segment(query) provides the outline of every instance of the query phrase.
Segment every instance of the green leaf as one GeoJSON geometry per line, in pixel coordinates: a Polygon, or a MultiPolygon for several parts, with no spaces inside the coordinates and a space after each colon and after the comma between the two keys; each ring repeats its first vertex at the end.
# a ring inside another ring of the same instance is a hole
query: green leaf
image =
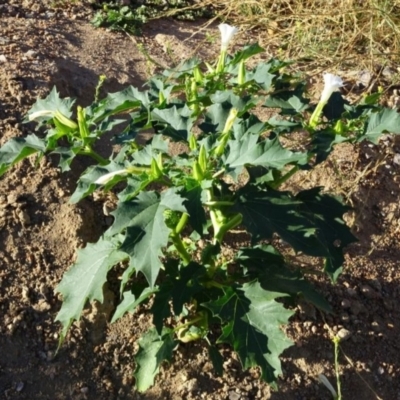
{"type": "Polygon", "coordinates": [[[134,270],[142,272],[145,276],[150,286],[153,287],[162,264],[160,258],[163,254],[161,250],[167,246],[170,229],[165,225],[163,213],[164,209],[170,209],[174,211],[187,212],[183,204],[183,198],[176,194],[174,189],[168,189],[160,196],[154,192],[141,192],[132,206],[131,212],[136,214],[132,219],[127,229],[127,233],[124,241],[120,249],[126,252],[130,257],[130,261],[129,268],[124,272],[123,282],[126,282],[134,270]]]}
{"type": "Polygon", "coordinates": [[[350,140],[350,138],[340,135],[330,131],[317,131],[314,135],[311,143],[313,147],[312,151],[316,154],[316,164],[320,163],[327,159],[327,158],[333,149],[334,145],[345,142],[350,140]]]}
{"type": "Polygon", "coordinates": [[[279,108],[282,110],[282,114],[297,114],[307,109],[309,100],[302,97],[298,90],[287,90],[289,91],[284,91],[277,94],[273,94],[268,96],[264,104],[265,107],[274,108],[279,108]]]}
{"type": "Polygon", "coordinates": [[[118,92],[109,94],[97,104],[90,106],[86,109],[87,113],[95,123],[97,123],[112,115],[124,113],[131,111],[142,105],[146,107],[150,104],[150,100],[146,91],[142,92],[130,85],[128,88],[118,92]]]}
{"type": "MultiPolygon", "coordinates": [[[[251,96],[240,96],[236,95],[233,91],[229,90],[222,91],[216,91],[213,95],[209,96],[214,104],[223,104],[223,109],[228,109],[234,108],[238,110],[240,116],[245,112],[254,106],[251,96]]],[[[213,108],[210,107],[208,110],[212,112],[213,108]]],[[[213,119],[216,120],[215,115],[213,115],[213,119]]]]}
{"type": "Polygon", "coordinates": [[[202,194],[203,190],[197,181],[193,180],[187,180],[185,189],[181,191],[181,195],[185,198],[184,204],[186,208],[189,215],[189,222],[192,228],[198,233],[202,235],[206,227],[207,220],[204,208],[202,202],[202,194]]]}
{"type": "Polygon", "coordinates": [[[238,64],[241,60],[246,60],[254,55],[261,53],[265,51],[265,49],[261,47],[258,43],[253,43],[255,44],[248,45],[246,46],[241,50],[236,53],[235,54],[233,58],[230,62],[229,64],[234,64],[232,65],[238,64]]]}
{"type": "Polygon", "coordinates": [[[286,165],[292,163],[305,164],[307,161],[307,153],[293,152],[282,147],[278,137],[271,139],[268,138],[260,140],[259,134],[246,133],[239,137],[228,141],[229,152],[225,162],[229,170],[234,171],[236,175],[240,174],[246,165],[267,167],[272,168],[281,169],[286,165]]]}
{"type": "Polygon", "coordinates": [[[63,326],[60,338],[60,343],[64,340],[69,328],[74,320],[78,320],[87,301],[97,300],[103,303],[103,286],[107,279],[107,272],[117,263],[127,259],[127,254],[119,250],[117,243],[101,238],[96,244],[89,244],[83,249],[78,250],[78,255],[77,260],[63,276],[62,280],[55,290],[63,295],[63,301],[61,309],[57,315],[56,320],[61,322],[63,326]]]}
{"type": "Polygon", "coordinates": [[[218,343],[224,342],[230,344],[237,353],[244,369],[256,366],[260,366],[262,379],[273,385],[277,375],[281,372],[279,356],[284,349],[292,344],[280,329],[281,325],[287,323],[288,319],[293,313],[285,309],[281,304],[276,302],[275,298],[282,297],[282,294],[268,292],[262,289],[257,282],[245,285],[243,290],[233,287],[224,288],[224,294],[219,299],[202,304],[221,320],[223,327],[218,343]]]}
{"type": "Polygon", "coordinates": [[[253,80],[263,88],[263,89],[268,91],[271,88],[275,75],[271,74],[270,71],[270,66],[269,64],[261,63],[263,64],[258,64],[256,68],[252,71],[248,73],[248,80],[253,80]]]}
{"type": "Polygon", "coordinates": [[[148,299],[150,296],[158,291],[158,288],[149,289],[151,288],[145,288],[142,292],[139,297],[136,298],[134,294],[130,291],[123,292],[123,299],[121,303],[117,307],[112,318],[111,323],[113,323],[124,316],[124,314],[128,312],[132,313],[135,312],[136,307],[148,299]]]}
{"type": "MultiPolygon", "coordinates": [[[[39,113],[43,111],[58,111],[66,117],[69,118],[73,115],[71,109],[75,101],[74,99],[68,98],[61,99],[57,90],[54,86],[49,95],[44,99],[38,99],[28,112],[24,122],[29,122],[29,117],[36,113],[39,113]]],[[[37,117],[35,119],[38,123],[38,128],[53,118],[50,114],[45,116],[37,117]]]]}
{"type": "Polygon", "coordinates": [[[247,268],[247,274],[252,280],[257,279],[264,290],[282,293],[292,295],[302,294],[306,300],[310,302],[320,309],[326,312],[331,312],[331,308],[329,304],[313,287],[309,282],[305,280],[300,270],[291,268],[286,264],[285,260],[281,254],[271,246],[263,245],[247,248],[241,248],[236,258],[239,264],[247,268]]]}
{"type": "MultiPolygon", "coordinates": [[[[77,183],[77,186],[75,190],[70,199],[70,203],[74,204],[91,194],[96,190],[98,186],[94,182],[99,178],[107,173],[117,171],[125,168],[124,165],[115,163],[116,162],[111,161],[108,165],[104,166],[92,166],[87,169],[80,177],[77,183]]],[[[123,176],[117,175],[105,185],[105,190],[110,188],[120,181],[127,179],[123,176]]]]}
{"type": "Polygon", "coordinates": [[[164,361],[170,361],[172,357],[173,351],[177,343],[173,339],[174,330],[164,328],[160,337],[155,329],[151,329],[144,334],[138,341],[139,349],[135,356],[135,360],[137,365],[134,375],[136,380],[135,387],[140,392],[144,392],[154,384],[154,377],[158,374],[160,365],[164,361]]]}
{"type": "Polygon", "coordinates": [[[43,154],[46,150],[46,144],[44,140],[39,138],[36,135],[32,134],[24,138],[14,138],[5,143],[0,149],[0,176],[4,174],[10,167],[19,162],[25,158],[33,154],[38,153],[43,154]]]}
{"type": "Polygon", "coordinates": [[[357,238],[353,235],[343,219],[343,214],[350,210],[350,207],[344,205],[340,197],[323,194],[320,193],[321,188],[313,188],[298,193],[296,197],[302,202],[302,206],[299,208],[299,212],[306,216],[309,220],[316,228],[316,236],[319,243],[318,246],[324,250],[326,259],[325,261],[324,270],[330,277],[335,282],[342,270],[342,266],[344,262],[343,250],[350,244],[357,241],[357,238]]]}
{"type": "Polygon", "coordinates": [[[215,346],[208,346],[208,352],[213,365],[214,370],[217,376],[222,376],[223,372],[223,358],[221,354],[215,346]]]}
{"type": "Polygon", "coordinates": [[[326,258],[325,270],[334,281],[339,274],[344,261],[343,248],[356,240],[343,220],[343,215],[349,208],[343,205],[339,199],[332,196],[319,194],[320,188],[303,191],[294,196],[287,192],[279,192],[271,190],[265,191],[256,191],[245,187],[238,192],[239,198],[232,210],[243,214],[243,223],[251,234],[254,242],[263,239],[270,240],[275,232],[297,251],[301,251],[308,255],[326,258]]]}
{"type": "Polygon", "coordinates": [[[284,333],[281,328],[281,325],[287,324],[289,319],[294,313],[284,308],[282,304],[275,301],[275,298],[280,296],[274,293],[266,291],[257,282],[244,285],[244,294],[251,302],[250,310],[247,315],[250,324],[260,332],[262,332],[268,339],[268,354],[264,355],[268,362],[274,369],[274,376],[282,375],[281,363],[279,357],[285,349],[293,345],[293,343],[284,333]]]}
{"type": "Polygon", "coordinates": [[[162,134],[171,138],[176,141],[188,141],[193,123],[193,119],[190,116],[192,111],[185,105],[185,107],[178,109],[176,105],[167,109],[154,109],[151,114],[153,120],[158,123],[155,126],[156,131],[162,134]]]}
{"type": "Polygon", "coordinates": [[[386,108],[381,111],[371,114],[365,129],[363,135],[358,138],[358,141],[368,140],[376,144],[381,135],[386,132],[389,133],[400,134],[400,114],[395,110],[386,108]]]}

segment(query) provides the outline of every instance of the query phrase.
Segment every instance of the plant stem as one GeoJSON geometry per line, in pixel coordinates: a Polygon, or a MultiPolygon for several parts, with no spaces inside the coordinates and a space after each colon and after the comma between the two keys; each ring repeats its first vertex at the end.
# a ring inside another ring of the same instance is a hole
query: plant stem
{"type": "Polygon", "coordinates": [[[80,151],[79,152],[78,154],[90,156],[91,157],[99,163],[99,164],[104,166],[105,165],[109,164],[110,161],[109,160],[104,158],[97,153],[95,151],[88,147],[86,147],[86,148],[80,151]]]}
{"type": "Polygon", "coordinates": [[[208,201],[202,204],[206,205],[204,206],[213,207],[228,206],[232,206],[236,203],[229,201],[208,201]]]}
{"type": "Polygon", "coordinates": [[[170,235],[170,237],[177,251],[184,263],[184,265],[188,265],[189,264],[191,260],[191,256],[190,255],[187,251],[182,241],[180,236],[177,232],[173,231],[172,231],[170,235]]]}
{"type": "Polygon", "coordinates": [[[218,232],[215,237],[216,240],[220,243],[221,243],[225,234],[230,230],[234,228],[240,224],[242,222],[243,218],[242,214],[239,213],[234,216],[228,220],[225,224],[220,227],[218,232]]]}
{"type": "Polygon", "coordinates": [[[299,169],[300,168],[296,165],[295,165],[284,175],[282,177],[272,184],[271,185],[272,188],[275,189],[279,188],[280,186],[281,185],[293,176],[299,169]]]}
{"type": "Polygon", "coordinates": [[[335,400],[342,400],[341,389],[341,385],[339,367],[339,359],[338,361],[339,353],[339,346],[340,338],[336,336],[333,339],[334,346],[335,366],[336,379],[337,389],[337,399],[335,400]]]}
{"type": "Polygon", "coordinates": [[[178,234],[183,230],[186,225],[186,224],[188,220],[188,216],[190,216],[186,213],[183,213],[175,229],[175,233],[178,234]]]}

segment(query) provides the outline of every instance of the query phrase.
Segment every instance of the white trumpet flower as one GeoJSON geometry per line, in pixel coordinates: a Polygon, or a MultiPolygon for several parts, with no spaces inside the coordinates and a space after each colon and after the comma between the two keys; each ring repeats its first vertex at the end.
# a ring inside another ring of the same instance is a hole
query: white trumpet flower
{"type": "Polygon", "coordinates": [[[219,29],[221,33],[221,49],[215,72],[220,73],[224,72],[225,64],[225,60],[227,52],[228,47],[234,35],[238,32],[238,28],[223,23],[218,26],[219,29]]]}
{"type": "Polygon", "coordinates": [[[324,88],[322,93],[321,96],[320,102],[327,103],[333,92],[338,90],[339,88],[343,86],[343,82],[341,78],[338,76],[334,75],[330,73],[325,73],[323,77],[324,81],[324,88]]]}
{"type": "Polygon", "coordinates": [[[228,24],[223,23],[218,26],[218,27],[221,33],[221,51],[226,51],[233,37],[239,30],[235,27],[228,24]]]}
{"type": "Polygon", "coordinates": [[[311,117],[309,125],[311,128],[315,128],[317,125],[321,114],[324,107],[327,103],[333,92],[338,90],[339,88],[343,86],[343,82],[340,77],[329,73],[325,73],[323,77],[324,79],[324,88],[322,92],[320,100],[311,117]]]}
{"type": "Polygon", "coordinates": [[[128,172],[128,170],[126,169],[122,169],[120,170],[114,171],[106,174],[97,179],[94,183],[96,184],[103,185],[107,184],[110,180],[111,181],[114,176],[121,175],[125,176],[128,172]]]}

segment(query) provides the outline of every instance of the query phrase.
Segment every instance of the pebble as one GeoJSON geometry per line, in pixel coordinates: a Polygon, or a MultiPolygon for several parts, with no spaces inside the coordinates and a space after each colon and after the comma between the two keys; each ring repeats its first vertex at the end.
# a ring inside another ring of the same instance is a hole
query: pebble
{"type": "Polygon", "coordinates": [[[369,299],[373,299],[376,298],[376,294],[374,290],[368,285],[362,285],[360,289],[362,293],[365,297],[369,299]]]}
{"type": "Polygon", "coordinates": [[[22,391],[24,387],[24,383],[20,381],[20,383],[19,381],[16,387],[16,391],[18,392],[21,392],[22,391]]]}
{"type": "Polygon", "coordinates": [[[362,303],[358,301],[353,301],[351,305],[350,310],[353,315],[357,315],[361,313],[367,313],[367,311],[365,307],[362,303]]]}
{"type": "Polygon", "coordinates": [[[81,393],[86,394],[89,392],[89,388],[85,386],[81,388],[80,391],[81,393]]]}
{"type": "Polygon", "coordinates": [[[28,50],[25,54],[25,56],[29,58],[33,58],[36,57],[37,54],[35,50],[28,50]]]}
{"type": "Polygon", "coordinates": [[[337,332],[337,336],[341,339],[340,340],[344,341],[350,338],[351,336],[351,332],[348,330],[344,328],[342,328],[337,332]]]}
{"type": "Polygon", "coordinates": [[[1,54],[0,55],[0,62],[5,63],[7,62],[7,59],[5,55],[1,54]]]}
{"type": "Polygon", "coordinates": [[[239,394],[234,391],[230,391],[229,394],[229,400],[239,400],[241,398],[240,394],[239,394]]]}
{"type": "Polygon", "coordinates": [[[351,302],[347,299],[345,299],[341,301],[341,304],[342,308],[347,309],[351,307],[351,302]]]}

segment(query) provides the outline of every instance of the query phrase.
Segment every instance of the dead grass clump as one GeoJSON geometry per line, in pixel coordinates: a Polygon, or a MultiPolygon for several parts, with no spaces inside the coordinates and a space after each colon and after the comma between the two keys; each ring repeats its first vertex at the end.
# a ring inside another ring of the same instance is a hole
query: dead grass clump
{"type": "Polygon", "coordinates": [[[260,40],[264,46],[268,46],[277,55],[293,59],[306,65],[309,73],[312,69],[335,65],[342,68],[361,66],[370,70],[377,64],[385,65],[389,62],[399,61],[400,55],[400,0],[243,0],[239,1],[225,0],[199,0],[194,7],[207,7],[212,5],[216,11],[216,17],[248,30],[257,29],[260,36],[260,40]]]}

